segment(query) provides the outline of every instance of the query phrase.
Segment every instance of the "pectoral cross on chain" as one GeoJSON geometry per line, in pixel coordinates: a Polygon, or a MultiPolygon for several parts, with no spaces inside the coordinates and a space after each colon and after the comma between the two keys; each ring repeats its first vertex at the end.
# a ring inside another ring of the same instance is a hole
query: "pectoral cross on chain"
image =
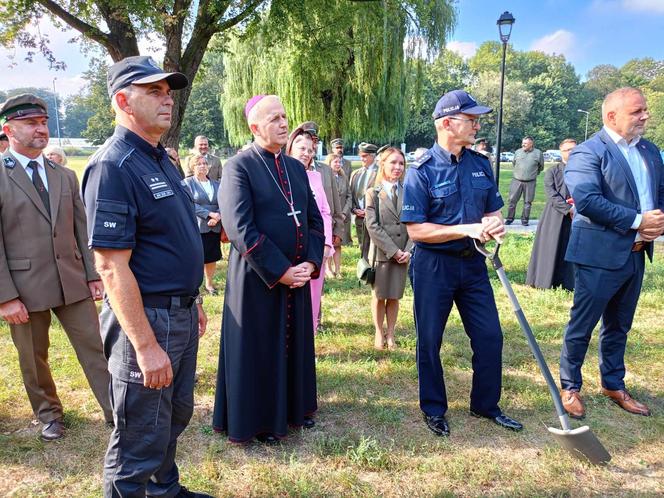
{"type": "Polygon", "coordinates": [[[301,211],[299,210],[296,211],[293,204],[290,204],[290,208],[291,208],[290,212],[287,213],[287,216],[292,216],[294,220],[297,227],[298,227],[302,226],[297,216],[299,214],[301,214],[301,211]]]}

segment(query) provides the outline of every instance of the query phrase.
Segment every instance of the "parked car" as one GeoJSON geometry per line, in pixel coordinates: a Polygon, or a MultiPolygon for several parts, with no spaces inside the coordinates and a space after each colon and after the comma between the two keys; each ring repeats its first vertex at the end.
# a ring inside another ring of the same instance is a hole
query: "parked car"
{"type": "Polygon", "coordinates": [[[559,150],[555,149],[550,149],[552,150],[546,150],[543,154],[544,160],[550,162],[560,162],[562,161],[562,157],[559,150]]]}
{"type": "Polygon", "coordinates": [[[503,162],[512,162],[514,159],[514,153],[510,152],[502,152],[500,155],[500,161],[503,162]]]}

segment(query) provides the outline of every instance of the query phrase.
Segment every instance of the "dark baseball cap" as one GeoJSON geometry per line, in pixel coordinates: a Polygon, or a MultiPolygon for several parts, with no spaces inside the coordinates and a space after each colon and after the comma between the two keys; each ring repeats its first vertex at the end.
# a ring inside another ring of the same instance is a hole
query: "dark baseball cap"
{"type": "Polygon", "coordinates": [[[463,113],[474,115],[486,114],[492,112],[492,108],[479,105],[476,101],[470,94],[463,90],[453,90],[443,95],[436,104],[435,109],[432,115],[434,120],[447,116],[463,113]]]}
{"type": "Polygon", "coordinates": [[[21,94],[9,98],[0,105],[0,125],[10,120],[18,120],[39,117],[43,117],[48,118],[47,105],[44,100],[32,94],[21,94]]]}
{"type": "Polygon", "coordinates": [[[120,90],[134,84],[139,85],[157,82],[165,79],[172,90],[177,90],[182,89],[188,86],[189,82],[186,76],[179,72],[164,72],[154,60],[148,56],[134,56],[125,58],[111,66],[108,71],[107,82],[107,86],[108,92],[111,97],[120,90]]]}

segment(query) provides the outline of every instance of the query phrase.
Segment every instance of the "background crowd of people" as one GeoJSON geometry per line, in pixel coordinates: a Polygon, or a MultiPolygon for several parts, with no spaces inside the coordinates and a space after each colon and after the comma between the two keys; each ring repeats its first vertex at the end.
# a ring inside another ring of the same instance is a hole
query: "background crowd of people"
{"type": "MultiPolygon", "coordinates": [[[[335,139],[325,163],[313,158],[319,138],[316,123],[304,122],[289,132],[287,112],[277,95],[255,95],[245,105],[245,116],[254,141],[222,166],[203,135],[195,138],[194,151],[182,165],[176,150],[163,148],[159,139],[170,126],[171,92],[188,87],[184,74],[163,72],[148,56],[121,60],[109,69],[108,85],[117,124],[114,134],[89,161],[80,186],[61,148],[48,148],[47,105],[33,94],[14,97],[0,105],[0,121],[9,143],[1,167],[0,314],[10,325],[28,397],[47,441],[64,436],[63,412],[47,362],[51,310],[64,326],[112,431],[104,465],[104,496],[156,495],[205,497],[181,486],[175,458],[178,438],[193,416],[197,342],[208,326],[199,285],[215,295],[214,277],[224,236],[230,241],[212,427],[236,443],[257,439],[269,445],[287,436],[289,426],[313,428],[318,407],[314,339],[319,328],[325,275],[340,276],[342,245],[351,243],[351,213],[354,217],[360,255],[375,269],[371,303],[376,349],[395,349],[399,304],[409,278],[413,289],[420,405],[426,427],[437,436],[449,436],[448,405],[440,351],[449,313],[456,304],[473,351],[470,414],[517,432],[524,426],[501,411],[503,334],[484,257],[473,248],[473,242],[502,241],[522,192],[526,194],[521,223],[528,225],[535,182],[544,162],[529,136],[516,154],[507,221],[501,216],[503,205],[485,149],[473,150],[482,115],[493,112],[460,89],[442,95],[432,114],[437,141],[408,168],[401,149],[362,142],[360,148],[361,167],[354,171],[343,157],[343,141],[335,139]],[[32,238],[24,236],[23,227],[30,226],[32,238]],[[99,317],[94,300],[103,300],[99,317]]],[[[584,417],[581,369],[593,329],[600,319],[600,370],[603,394],[630,413],[648,416],[650,408],[632,398],[625,386],[624,352],[642,284],[646,254],[652,260],[653,241],[664,232],[664,164],[653,144],[640,138],[649,115],[644,95],[635,88],[622,88],[607,95],[603,108],[604,129],[581,145],[568,138],[560,144],[562,162],[544,173],[547,202],[537,233],[526,282],[537,287],[574,288],[574,303],[561,350],[560,371],[564,407],[572,417],[584,417]]]]}

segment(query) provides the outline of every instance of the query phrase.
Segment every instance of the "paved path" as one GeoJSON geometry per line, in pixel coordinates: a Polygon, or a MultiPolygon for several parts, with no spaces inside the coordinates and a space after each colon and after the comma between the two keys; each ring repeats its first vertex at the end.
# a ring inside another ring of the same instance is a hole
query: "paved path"
{"type": "MultiPolygon", "coordinates": [[[[538,220],[533,220],[531,219],[528,226],[523,226],[519,220],[515,220],[511,225],[506,225],[507,232],[512,233],[535,233],[537,228],[538,220]]],[[[660,243],[664,243],[664,236],[661,236],[654,241],[660,243]]]]}

